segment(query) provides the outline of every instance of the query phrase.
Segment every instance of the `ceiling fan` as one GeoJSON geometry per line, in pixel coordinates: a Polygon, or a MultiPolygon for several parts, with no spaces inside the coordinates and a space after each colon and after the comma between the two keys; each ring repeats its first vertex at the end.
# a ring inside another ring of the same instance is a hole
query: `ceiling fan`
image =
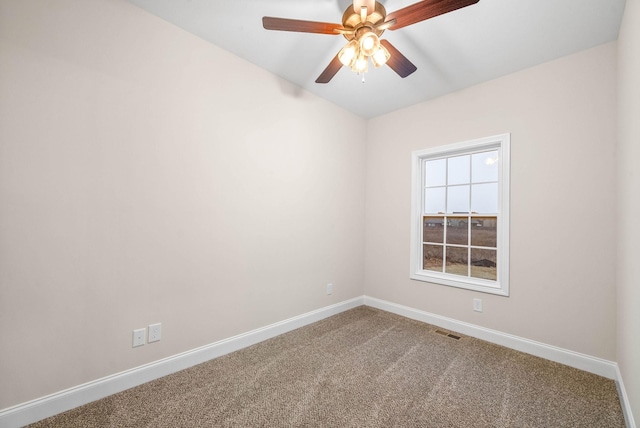
{"type": "Polygon", "coordinates": [[[383,5],[374,0],[353,0],[353,5],[346,8],[342,18],[342,25],[330,23],[263,16],[263,27],[268,30],[302,32],[344,36],[348,42],[333,59],[316,80],[316,83],[328,83],[343,65],[348,66],[356,73],[365,73],[368,69],[369,58],[376,68],[386,64],[403,79],[417,70],[416,66],[403,55],[387,40],[379,40],[385,30],[396,30],[421,21],[477,3],[480,0],[423,0],[388,14],[383,5]]]}

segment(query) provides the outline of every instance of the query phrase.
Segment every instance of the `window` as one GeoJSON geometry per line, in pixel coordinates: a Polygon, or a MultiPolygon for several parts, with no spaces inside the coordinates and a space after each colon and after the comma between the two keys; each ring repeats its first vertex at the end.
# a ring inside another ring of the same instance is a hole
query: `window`
{"type": "Polygon", "coordinates": [[[509,272],[509,159],[510,134],[496,136],[419,151],[412,152],[412,198],[411,275],[412,279],[507,296],[509,292],[508,286],[509,272]]]}

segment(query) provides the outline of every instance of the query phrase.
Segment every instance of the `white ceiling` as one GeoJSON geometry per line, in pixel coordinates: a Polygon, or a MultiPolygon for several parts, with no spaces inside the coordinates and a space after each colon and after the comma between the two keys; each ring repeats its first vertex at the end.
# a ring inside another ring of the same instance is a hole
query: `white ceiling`
{"type": "MultiPolygon", "coordinates": [[[[342,12],[352,3],[347,0],[128,0],[140,7],[194,34],[364,118],[370,118],[427,100],[616,39],[624,10],[625,0],[480,0],[477,4],[394,31],[387,30],[381,38],[388,40],[417,66],[417,71],[403,80],[387,66],[377,69],[371,67],[363,84],[360,77],[344,66],[328,84],[315,84],[315,80],[347,41],[341,36],[263,30],[261,18],[269,16],[336,23],[341,23],[342,12]]],[[[418,0],[380,0],[389,14],[418,0]]]]}

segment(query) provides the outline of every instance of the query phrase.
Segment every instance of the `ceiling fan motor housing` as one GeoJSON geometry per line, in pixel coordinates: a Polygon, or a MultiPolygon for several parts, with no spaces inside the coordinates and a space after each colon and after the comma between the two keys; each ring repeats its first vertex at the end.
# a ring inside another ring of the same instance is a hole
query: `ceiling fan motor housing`
{"type": "Polygon", "coordinates": [[[353,32],[342,32],[345,38],[350,41],[356,38],[361,30],[359,29],[365,29],[375,33],[379,38],[385,30],[383,29],[377,29],[376,26],[383,23],[386,17],[386,10],[383,5],[378,2],[375,2],[375,6],[373,11],[367,11],[368,14],[365,22],[362,22],[360,13],[355,12],[352,6],[349,6],[345,11],[342,18],[342,24],[345,29],[353,29],[353,32]]]}

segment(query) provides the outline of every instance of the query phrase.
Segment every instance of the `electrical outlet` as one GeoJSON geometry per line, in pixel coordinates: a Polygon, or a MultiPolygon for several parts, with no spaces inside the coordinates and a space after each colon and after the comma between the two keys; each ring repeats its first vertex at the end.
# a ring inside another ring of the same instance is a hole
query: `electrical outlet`
{"type": "Polygon", "coordinates": [[[481,312],[483,311],[482,306],[482,300],[478,298],[474,298],[473,301],[473,310],[477,312],[481,312]]]}
{"type": "Polygon", "coordinates": [[[143,346],[145,343],[146,333],[146,329],[142,328],[144,329],[137,329],[133,331],[133,336],[132,347],[136,347],[143,346]]]}
{"type": "Polygon", "coordinates": [[[161,323],[157,323],[148,326],[149,331],[149,335],[148,340],[149,343],[159,341],[161,338],[161,323]]]}
{"type": "Polygon", "coordinates": [[[333,292],[333,284],[329,283],[326,287],[326,293],[327,295],[331,295],[333,292]]]}

